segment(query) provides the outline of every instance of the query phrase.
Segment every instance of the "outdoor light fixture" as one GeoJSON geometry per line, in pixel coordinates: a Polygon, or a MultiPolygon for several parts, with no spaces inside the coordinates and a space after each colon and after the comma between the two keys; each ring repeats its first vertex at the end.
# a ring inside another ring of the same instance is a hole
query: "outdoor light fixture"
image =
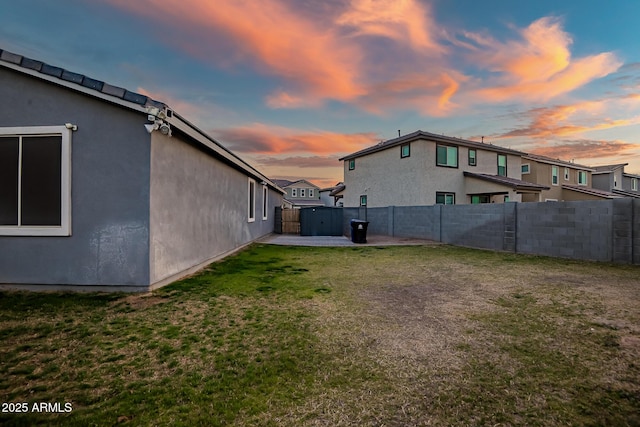
{"type": "Polygon", "coordinates": [[[167,117],[171,117],[172,114],[170,112],[166,112],[155,107],[151,107],[146,110],[148,114],[147,119],[151,123],[143,125],[149,134],[156,130],[159,130],[161,134],[168,136],[172,136],[171,128],[169,124],[164,121],[167,117]]]}
{"type": "Polygon", "coordinates": [[[65,123],[65,127],[70,130],[75,131],[77,131],[78,127],[78,126],[71,123],[65,123]]]}

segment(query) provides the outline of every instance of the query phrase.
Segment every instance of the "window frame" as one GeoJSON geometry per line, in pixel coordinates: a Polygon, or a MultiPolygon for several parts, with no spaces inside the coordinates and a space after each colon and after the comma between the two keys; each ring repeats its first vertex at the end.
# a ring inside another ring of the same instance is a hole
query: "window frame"
{"type": "Polygon", "coordinates": [[[346,162],[348,162],[348,170],[355,170],[355,159],[350,159],[346,162]]]}
{"type": "Polygon", "coordinates": [[[360,206],[362,207],[366,207],[367,205],[368,200],[367,199],[367,195],[360,195],[360,206]]]}
{"type": "Polygon", "coordinates": [[[313,188],[309,188],[308,191],[308,196],[309,198],[313,198],[314,196],[314,190],[313,188]]]}
{"type": "Polygon", "coordinates": [[[507,177],[508,172],[507,165],[507,155],[503,154],[497,154],[497,175],[507,177]],[[500,172],[500,167],[501,169],[500,160],[502,157],[504,160],[504,167],[503,165],[504,170],[504,174],[503,176],[500,172]]]}
{"type": "Polygon", "coordinates": [[[458,168],[459,162],[459,148],[458,146],[442,144],[436,144],[436,166],[440,167],[457,168],[458,168]],[[438,162],[438,150],[441,146],[442,147],[446,149],[446,159],[447,163],[446,164],[442,164],[438,162]],[[449,159],[449,155],[448,157],[450,147],[451,148],[455,149],[455,165],[452,165],[448,163],[449,159]]]}
{"type": "Polygon", "coordinates": [[[525,164],[521,164],[521,175],[528,174],[530,174],[530,164],[528,163],[523,163],[525,164]],[[524,169],[526,165],[526,172],[524,169]]]}
{"type": "Polygon", "coordinates": [[[305,198],[306,197],[305,193],[306,194],[305,188],[301,188],[299,189],[300,191],[300,196],[301,198],[305,198]]]}
{"type": "Polygon", "coordinates": [[[552,165],[551,170],[551,183],[552,185],[557,186],[559,185],[559,167],[557,166],[552,165]],[[554,179],[555,177],[555,181],[554,183],[554,179]]]}
{"type": "Polygon", "coordinates": [[[565,181],[569,181],[570,179],[570,169],[567,167],[565,167],[564,170],[564,179],[565,181]]]}
{"type": "MultiPolygon", "coordinates": [[[[60,225],[46,226],[0,225],[0,236],[72,236],[71,193],[72,131],[73,130],[63,125],[58,126],[36,126],[14,127],[0,127],[0,137],[18,137],[21,145],[21,137],[44,136],[61,136],[61,177],[60,181],[61,199],[60,225]]],[[[18,166],[19,174],[22,170],[21,162],[18,166]]],[[[19,215],[20,213],[20,202],[17,210],[19,215]]],[[[17,221],[20,223],[20,214],[17,221]]],[[[21,194],[19,193],[19,200],[21,200],[21,194]]]]}
{"type": "Polygon", "coordinates": [[[262,220],[268,220],[268,189],[267,185],[262,185],[262,193],[263,197],[262,202],[263,213],[262,220]]]}
{"type": "Polygon", "coordinates": [[[256,218],[255,212],[256,210],[255,202],[256,196],[256,182],[253,178],[248,178],[248,190],[247,197],[248,195],[247,203],[248,201],[247,210],[248,216],[247,222],[255,222],[256,218]]]}
{"type": "Polygon", "coordinates": [[[477,150],[475,149],[468,149],[468,165],[471,166],[477,166],[477,150]],[[470,154],[473,153],[473,156],[470,154]]]}
{"type": "Polygon", "coordinates": [[[632,178],[631,181],[631,187],[632,191],[638,191],[638,179],[636,178],[632,178]]]}
{"type": "Polygon", "coordinates": [[[578,185],[585,186],[589,185],[588,184],[588,176],[586,171],[578,171],[578,175],[577,179],[578,185]],[[584,177],[584,182],[581,182],[581,177],[584,177]]]}
{"type": "Polygon", "coordinates": [[[410,157],[410,144],[402,144],[400,147],[400,157],[402,158],[406,158],[410,157]],[[405,155],[405,148],[407,149],[407,153],[405,155]]]}
{"type": "Polygon", "coordinates": [[[297,199],[298,195],[297,188],[292,188],[291,191],[291,196],[292,198],[296,197],[297,199]]]}
{"type": "Polygon", "coordinates": [[[437,191],[436,194],[436,204],[447,205],[456,204],[455,200],[456,198],[455,192],[447,192],[437,191]],[[453,203],[446,203],[447,197],[448,196],[452,196],[453,200],[453,203]],[[438,203],[438,197],[440,196],[444,197],[444,203],[438,203]]]}

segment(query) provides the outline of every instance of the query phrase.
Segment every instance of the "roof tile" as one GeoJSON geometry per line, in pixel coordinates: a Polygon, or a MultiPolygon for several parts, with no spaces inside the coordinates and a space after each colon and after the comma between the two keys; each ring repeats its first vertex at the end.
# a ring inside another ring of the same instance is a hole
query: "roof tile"
{"type": "Polygon", "coordinates": [[[144,105],[145,105],[147,101],[147,97],[143,95],[125,90],[125,92],[123,98],[124,100],[132,102],[137,104],[144,105]]]}
{"type": "Polygon", "coordinates": [[[84,77],[82,74],[75,73],[65,70],[63,70],[61,77],[64,80],[79,84],[81,84],[84,77]]]}
{"type": "Polygon", "coordinates": [[[47,64],[43,64],[41,71],[41,73],[56,77],[61,78],[62,75],[64,70],[63,69],[59,67],[55,67],[47,64]]]}
{"type": "Polygon", "coordinates": [[[107,83],[104,83],[103,88],[102,86],[101,92],[105,94],[114,96],[119,98],[123,98],[124,95],[126,90],[124,88],[116,87],[118,86],[113,86],[107,83]]]}
{"type": "Polygon", "coordinates": [[[18,65],[20,65],[21,62],[23,57],[19,55],[9,52],[5,50],[0,54],[0,58],[4,61],[12,63],[18,65]]]}
{"type": "Polygon", "coordinates": [[[85,76],[82,82],[82,85],[88,88],[93,89],[98,91],[102,91],[104,84],[104,82],[90,78],[85,76]]]}
{"type": "Polygon", "coordinates": [[[32,59],[24,57],[22,61],[22,67],[35,70],[40,72],[44,64],[40,61],[32,60],[32,59]]]}

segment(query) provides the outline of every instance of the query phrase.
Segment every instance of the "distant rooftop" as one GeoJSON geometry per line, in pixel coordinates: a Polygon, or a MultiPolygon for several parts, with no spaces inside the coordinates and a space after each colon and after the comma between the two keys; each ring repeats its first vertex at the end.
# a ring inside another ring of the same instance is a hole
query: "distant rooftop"
{"type": "Polygon", "coordinates": [[[526,153],[506,148],[488,143],[474,141],[458,138],[435,134],[419,130],[412,133],[396,138],[381,142],[375,145],[345,156],[339,159],[340,161],[353,159],[359,157],[417,140],[423,139],[436,142],[440,142],[444,144],[452,144],[459,145],[486,150],[507,154],[511,154],[521,156],[526,154],[526,153]]]}

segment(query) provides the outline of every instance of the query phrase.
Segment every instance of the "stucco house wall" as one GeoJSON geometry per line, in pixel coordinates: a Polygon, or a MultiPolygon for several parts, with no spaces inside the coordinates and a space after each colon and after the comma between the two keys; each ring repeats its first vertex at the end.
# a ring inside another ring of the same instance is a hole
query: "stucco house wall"
{"type": "Polygon", "coordinates": [[[71,122],[79,127],[72,135],[71,148],[72,189],[71,206],[72,236],[3,236],[0,229],[0,283],[91,285],[109,285],[144,286],[149,283],[149,175],[150,155],[149,136],[142,125],[145,117],[87,96],[0,67],[0,127],[60,125],[71,122]]]}
{"type": "MultiPolygon", "coordinates": [[[[344,207],[360,206],[360,196],[367,195],[367,207],[432,205],[436,203],[436,192],[455,193],[456,204],[472,203],[467,183],[475,180],[464,176],[463,171],[493,175],[497,175],[497,152],[476,148],[477,158],[477,166],[468,166],[468,152],[470,148],[463,145],[458,145],[458,167],[445,167],[436,165],[437,142],[420,139],[410,142],[410,156],[401,158],[401,145],[394,146],[355,158],[355,169],[349,170],[349,159],[343,161],[345,182],[346,186],[344,200],[344,207]]],[[[521,157],[507,153],[507,176],[520,180],[521,166],[521,157]]],[[[517,201],[521,198],[514,193],[510,196],[512,201],[517,201]]],[[[480,183],[477,187],[489,188],[493,186],[480,183]]]]}
{"type": "Polygon", "coordinates": [[[223,163],[196,146],[185,142],[176,133],[170,138],[154,131],[151,145],[150,214],[150,239],[151,243],[150,264],[151,283],[169,280],[194,266],[198,266],[272,232],[275,208],[281,205],[282,195],[262,185],[261,181],[246,175],[223,163]],[[249,221],[249,209],[248,192],[249,178],[253,181],[255,188],[255,212],[253,221],[249,221]],[[264,188],[267,188],[267,202],[265,211],[263,202],[264,188]]]}
{"type": "MultiPolygon", "coordinates": [[[[282,193],[270,180],[162,104],[126,90],[4,51],[0,51],[0,135],[14,135],[18,127],[31,129],[35,126],[55,126],[65,135],[70,134],[70,233],[61,226],[59,235],[37,235],[30,229],[7,222],[0,226],[0,288],[142,291],[162,286],[238,249],[273,231],[275,207],[282,205],[282,193]],[[151,128],[149,122],[158,118],[159,108],[163,108],[164,120],[171,125],[172,133],[167,135],[151,128]],[[254,203],[250,204],[250,182],[254,189],[254,203]],[[249,214],[251,204],[254,208],[253,219],[249,214]]],[[[11,187],[12,173],[0,176],[4,191],[11,187]]],[[[3,147],[19,146],[17,136],[8,136],[3,147]]],[[[6,190],[2,200],[16,200],[6,190]]],[[[46,227],[48,233],[57,227],[46,227]]]]}

